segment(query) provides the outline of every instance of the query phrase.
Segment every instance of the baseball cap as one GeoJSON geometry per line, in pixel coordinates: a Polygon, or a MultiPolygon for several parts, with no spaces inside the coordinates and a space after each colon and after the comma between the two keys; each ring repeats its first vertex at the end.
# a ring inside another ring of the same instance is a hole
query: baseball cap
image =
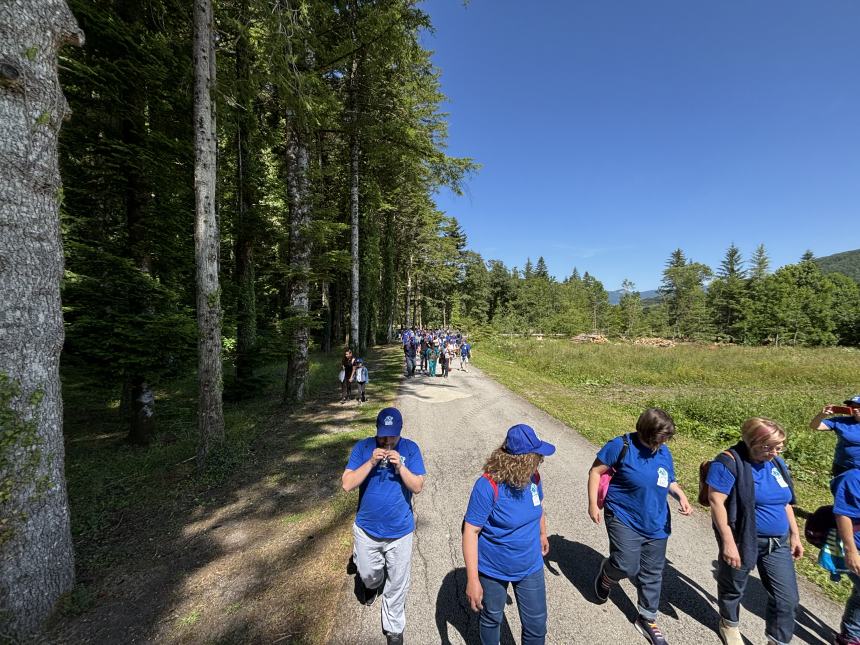
{"type": "Polygon", "coordinates": [[[554,445],[540,440],[530,426],[523,424],[517,424],[508,430],[505,443],[505,450],[510,454],[517,455],[531,453],[535,453],[546,456],[552,455],[556,449],[554,445]]]}
{"type": "Polygon", "coordinates": [[[852,398],[848,399],[843,402],[844,404],[845,405],[853,407],[860,407],[860,395],[857,395],[852,398]]]}
{"type": "Polygon", "coordinates": [[[377,436],[400,436],[403,423],[402,416],[399,410],[392,407],[382,408],[378,414],[376,422],[377,436]]]}

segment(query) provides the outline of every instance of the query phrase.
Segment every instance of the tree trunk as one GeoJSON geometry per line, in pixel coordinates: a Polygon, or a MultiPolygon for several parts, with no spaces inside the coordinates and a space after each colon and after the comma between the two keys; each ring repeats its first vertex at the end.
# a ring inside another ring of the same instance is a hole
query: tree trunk
{"type": "Polygon", "coordinates": [[[219,278],[219,225],[215,204],[217,150],[213,99],[215,76],[212,0],[194,0],[194,118],[195,140],[195,245],[197,296],[198,352],[198,419],[199,441],[197,460],[198,467],[203,468],[212,444],[224,442],[224,427],[222,396],[223,385],[221,357],[221,312],[219,278]]]}
{"type": "Polygon", "coordinates": [[[360,159],[357,104],[359,64],[357,55],[352,62],[349,84],[349,94],[348,103],[351,113],[350,152],[350,206],[351,228],[351,275],[350,344],[358,355],[362,353],[359,325],[360,284],[359,225],[360,216],[359,203],[359,165],[360,159]]]}
{"type": "Polygon", "coordinates": [[[37,631],[60,595],[73,588],[74,566],[65,478],[59,362],[64,336],[60,297],[63,257],[58,213],[61,190],[57,150],[58,133],[68,108],[57,77],[57,53],[64,44],[81,44],[84,38],[64,0],[19,0],[0,4],[0,194],[0,420],[0,635],[16,642],[37,631]]]}
{"type": "Polygon", "coordinates": [[[256,242],[256,166],[252,152],[256,138],[256,120],[254,110],[254,95],[251,78],[251,54],[248,34],[249,22],[247,0],[242,0],[240,7],[240,33],[236,45],[236,68],[238,103],[236,136],[237,154],[237,220],[235,230],[235,270],[234,277],[237,290],[237,335],[235,373],[240,389],[250,381],[253,375],[253,355],[256,344],[256,328],[257,324],[255,282],[254,249],[256,242]]]}
{"type": "MultiPolygon", "coordinates": [[[[152,271],[152,260],[147,238],[148,223],[147,218],[151,191],[146,180],[141,151],[144,145],[146,125],[146,90],[142,78],[138,77],[126,84],[125,94],[127,106],[122,118],[121,135],[123,143],[130,149],[123,170],[126,178],[125,203],[128,255],[140,272],[149,277],[152,271]]],[[[128,440],[136,445],[149,445],[156,428],[155,405],[155,394],[142,373],[127,374],[125,387],[130,394],[127,420],[129,429],[128,440]]],[[[141,29],[141,3],[137,0],[126,0],[118,6],[120,17],[135,32],[141,29]]],[[[132,308],[140,314],[153,312],[149,302],[130,302],[132,308]]]]}
{"type": "Polygon", "coordinates": [[[288,117],[291,124],[286,150],[288,170],[287,179],[290,219],[290,273],[292,277],[291,290],[291,315],[293,319],[293,336],[288,359],[285,399],[292,402],[303,401],[306,395],[308,372],[308,347],[309,335],[308,304],[310,257],[310,241],[308,237],[311,215],[308,170],[308,151],[306,134],[295,120],[288,117]]]}
{"type": "Polygon", "coordinates": [[[407,265],[405,297],[405,328],[411,328],[413,323],[412,310],[412,256],[410,251],[409,260],[407,265]]]}

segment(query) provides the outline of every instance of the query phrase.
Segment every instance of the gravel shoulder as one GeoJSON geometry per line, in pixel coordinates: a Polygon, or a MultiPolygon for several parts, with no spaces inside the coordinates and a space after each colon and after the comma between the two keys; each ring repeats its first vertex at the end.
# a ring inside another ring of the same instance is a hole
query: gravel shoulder
{"type": "MultiPolygon", "coordinates": [[[[545,561],[549,618],[548,642],[561,644],[600,642],[646,643],[631,624],[635,616],[635,590],[629,582],[622,583],[606,604],[596,605],[591,587],[594,574],[608,546],[604,527],[592,524],[586,513],[586,476],[597,448],[572,430],[484,375],[473,367],[468,373],[453,371],[449,379],[418,377],[402,382],[397,400],[404,417],[404,435],[418,442],[429,473],[423,493],[416,498],[417,525],[407,615],[406,642],[419,645],[477,643],[477,617],[469,611],[464,595],[465,575],[460,547],[460,526],[471,488],[490,452],[502,442],[507,428],[521,421],[534,427],[541,438],[556,444],[558,451],[541,466],[551,550],[545,561]]],[[[668,546],[668,562],[664,577],[660,624],[671,644],[719,643],[714,578],[716,547],[708,516],[698,508],[691,518],[680,517],[673,506],[673,533],[668,546]]],[[[340,645],[385,643],[380,624],[379,606],[363,607],[353,597],[351,579],[345,578],[338,615],[327,642],[340,645]]],[[[799,578],[801,600],[794,643],[830,643],[843,609],[804,580],[799,578]]],[[[743,632],[750,643],[765,643],[763,615],[767,596],[755,574],[750,580],[741,618],[743,632]]],[[[501,641],[503,645],[520,642],[520,628],[512,591],[501,641]]]]}

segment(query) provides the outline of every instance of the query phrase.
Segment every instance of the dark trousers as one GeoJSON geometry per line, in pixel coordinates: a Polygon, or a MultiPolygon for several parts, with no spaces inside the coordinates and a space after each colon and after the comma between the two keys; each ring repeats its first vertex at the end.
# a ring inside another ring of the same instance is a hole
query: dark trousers
{"type": "MultiPolygon", "coordinates": [[[[544,572],[542,569],[518,581],[512,582],[522,627],[521,645],[544,645],[547,629],[547,611],[544,572]]],[[[482,645],[497,645],[500,641],[500,630],[507,598],[508,581],[504,581],[478,574],[483,590],[482,608],[480,616],[480,637],[482,645]]]]}
{"type": "MultiPolygon", "coordinates": [[[[756,564],[762,583],[768,594],[768,601],[765,612],[766,636],[780,645],[789,643],[793,635],[795,624],[795,612],[799,599],[794,563],[791,554],[789,536],[777,537],[761,537],[757,539],[758,555],[756,564]]],[[[720,558],[718,562],[717,574],[718,592],[718,606],[720,615],[728,624],[738,625],[740,605],[750,573],[750,569],[734,569],[720,558]]]]}
{"type": "Polygon", "coordinates": [[[415,370],[415,356],[406,355],[406,375],[412,377],[410,376],[414,376],[415,370]]]}
{"type": "Polygon", "coordinates": [[[342,399],[350,399],[352,395],[352,381],[346,378],[341,384],[342,388],[342,399]]]}
{"type": "Polygon", "coordinates": [[[667,538],[648,538],[622,523],[615,515],[608,511],[604,514],[610,545],[610,554],[603,570],[609,578],[616,582],[629,577],[636,587],[638,596],[638,610],[640,615],[652,622],[656,619],[660,600],[663,570],[665,566],[667,538]]]}
{"type": "Polygon", "coordinates": [[[364,382],[357,382],[358,394],[358,399],[363,402],[366,401],[365,393],[366,383],[364,382]]]}

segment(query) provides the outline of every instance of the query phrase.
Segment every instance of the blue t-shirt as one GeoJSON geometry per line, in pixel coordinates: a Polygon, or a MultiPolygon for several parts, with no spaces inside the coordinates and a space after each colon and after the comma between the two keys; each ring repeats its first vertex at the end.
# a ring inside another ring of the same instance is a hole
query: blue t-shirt
{"type": "MultiPolygon", "coordinates": [[[[396,539],[414,531],[414,519],[411,505],[412,493],[403,483],[392,465],[385,466],[380,462],[368,475],[359,488],[359,502],[355,523],[372,537],[382,539],[396,539]]],[[[403,464],[415,475],[425,475],[426,471],[419,447],[415,442],[401,437],[394,449],[399,452],[403,464]]],[[[356,470],[369,460],[377,446],[375,437],[369,437],[355,444],[345,469],[356,470]]]]}
{"type": "Polygon", "coordinates": [[[470,356],[470,352],[471,346],[469,343],[464,343],[461,347],[461,356],[465,357],[469,357],[470,356]]]}
{"type": "MultiPolygon", "coordinates": [[[[779,537],[784,535],[790,530],[785,507],[791,502],[792,492],[775,461],[766,461],[761,463],[750,463],[754,482],[756,527],[757,535],[764,537],[779,537]]],[[[735,477],[726,465],[718,461],[713,461],[708,471],[707,484],[717,491],[726,495],[730,493],[735,483],[735,477]]]]}
{"type": "Polygon", "coordinates": [[[484,575],[501,580],[518,581],[543,568],[540,538],[540,522],[543,511],[542,504],[543,494],[541,482],[531,484],[523,489],[514,489],[503,483],[498,483],[498,498],[494,499],[493,485],[482,476],[474,485],[466,512],[465,521],[474,526],[482,528],[478,538],[478,571],[484,575]]]}
{"type": "MultiPolygon", "coordinates": [[[[856,527],[860,520],[860,469],[851,469],[836,477],[831,480],[831,490],[834,496],[833,513],[852,518],[856,527]]],[[[856,545],[860,548],[860,531],[855,531],[854,536],[856,545]]]]}
{"type": "MultiPolygon", "coordinates": [[[[631,434],[629,438],[629,447],[622,462],[612,479],[606,495],[605,506],[625,525],[648,538],[667,538],[671,531],[667,497],[669,485],[676,480],[671,452],[665,444],[655,452],[643,445],[631,434]]],[[[623,448],[623,438],[616,437],[605,444],[597,454],[597,459],[605,465],[614,467],[623,448]]]]}
{"type": "Polygon", "coordinates": [[[837,439],[833,463],[841,470],[852,468],[860,468],[860,424],[853,417],[844,416],[825,419],[822,423],[835,432],[837,439]]]}

